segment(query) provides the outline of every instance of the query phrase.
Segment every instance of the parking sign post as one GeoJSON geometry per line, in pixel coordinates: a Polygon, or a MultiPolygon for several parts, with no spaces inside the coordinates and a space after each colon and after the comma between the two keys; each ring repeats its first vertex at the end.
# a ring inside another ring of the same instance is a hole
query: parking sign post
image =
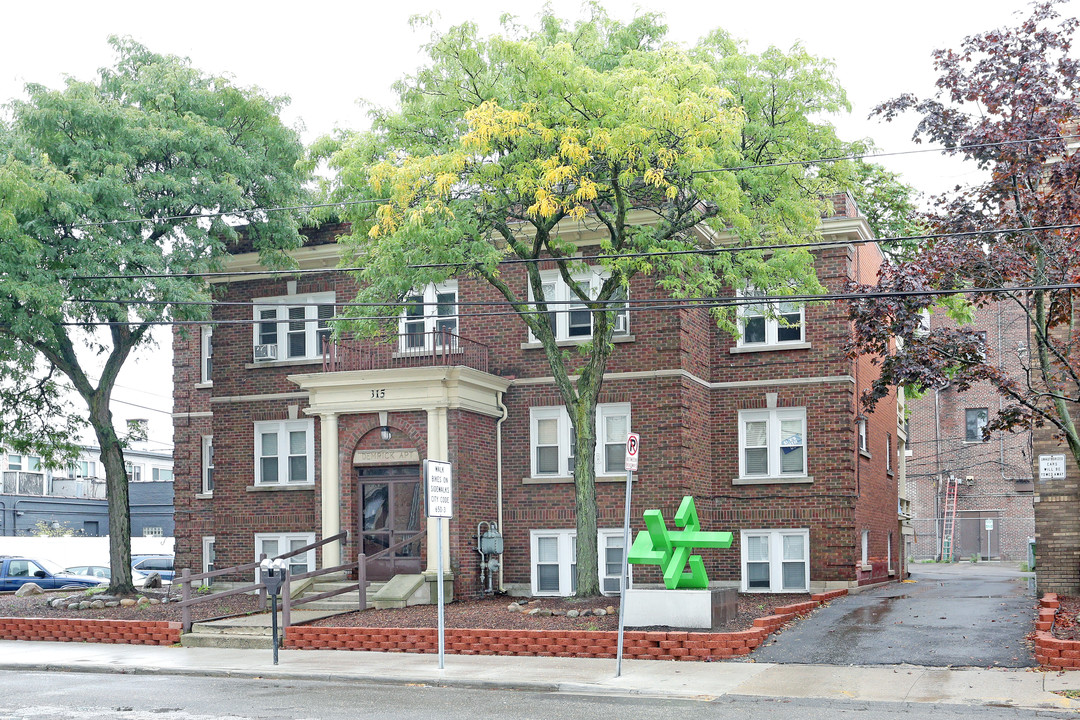
{"type": "Polygon", "coordinates": [[[628,583],[628,564],[627,559],[630,546],[630,523],[633,471],[638,469],[638,458],[640,447],[640,436],[635,433],[630,433],[627,439],[625,456],[626,482],[623,537],[623,554],[620,578],[620,599],[619,622],[617,645],[617,660],[616,677],[620,677],[624,642],[624,630],[626,603],[626,590],[628,583]]]}

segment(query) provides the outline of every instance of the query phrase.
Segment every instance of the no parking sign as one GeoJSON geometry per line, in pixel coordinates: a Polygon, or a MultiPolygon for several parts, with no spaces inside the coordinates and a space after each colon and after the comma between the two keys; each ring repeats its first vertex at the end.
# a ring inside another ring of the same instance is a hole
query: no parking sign
{"type": "Polygon", "coordinates": [[[636,471],[638,468],[638,459],[640,447],[640,438],[638,434],[634,433],[629,433],[626,445],[625,468],[628,471],[636,471]]]}

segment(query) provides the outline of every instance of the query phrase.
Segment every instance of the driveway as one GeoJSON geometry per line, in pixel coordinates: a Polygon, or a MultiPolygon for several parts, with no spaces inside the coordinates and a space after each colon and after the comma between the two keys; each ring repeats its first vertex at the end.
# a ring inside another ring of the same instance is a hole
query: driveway
{"type": "Polygon", "coordinates": [[[1027,667],[1036,665],[1024,637],[1034,629],[1036,595],[1028,586],[1032,574],[1019,572],[1013,564],[957,563],[949,565],[933,564],[911,564],[911,582],[893,583],[840,597],[788,629],[773,636],[774,640],[754,651],[753,657],[757,662],[845,665],[907,664],[926,666],[1027,667]]]}

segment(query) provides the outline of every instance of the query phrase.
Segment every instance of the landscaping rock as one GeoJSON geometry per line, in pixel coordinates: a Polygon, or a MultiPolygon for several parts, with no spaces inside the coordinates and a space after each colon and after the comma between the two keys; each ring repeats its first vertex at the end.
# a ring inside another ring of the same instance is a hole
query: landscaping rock
{"type": "Polygon", "coordinates": [[[511,612],[519,613],[522,612],[522,606],[516,602],[508,605],[507,609],[511,612]]]}
{"type": "Polygon", "coordinates": [[[120,605],[124,607],[129,607],[134,606],[137,604],[135,599],[129,598],[124,598],[120,600],[120,605]]]}
{"type": "Polygon", "coordinates": [[[606,615],[608,613],[603,608],[599,608],[592,611],[592,614],[595,616],[601,617],[606,615]]]}
{"type": "Polygon", "coordinates": [[[100,600],[95,600],[90,603],[90,608],[97,609],[101,609],[105,607],[105,602],[99,599],[100,600]]]}
{"type": "Polygon", "coordinates": [[[25,597],[31,595],[41,595],[44,591],[40,586],[33,582],[29,582],[23,584],[15,593],[15,597],[25,597]]]}
{"type": "Polygon", "coordinates": [[[566,613],[566,617],[571,618],[575,618],[579,617],[580,614],[578,610],[577,610],[571,609],[573,610],[568,610],[566,613]]]}

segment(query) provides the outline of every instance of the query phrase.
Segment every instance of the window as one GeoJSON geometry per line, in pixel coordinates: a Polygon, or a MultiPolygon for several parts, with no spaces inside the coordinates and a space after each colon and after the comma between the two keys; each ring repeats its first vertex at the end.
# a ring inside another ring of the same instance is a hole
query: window
{"type": "MultiPolygon", "coordinates": [[[[559,529],[555,530],[531,530],[532,586],[532,594],[536,596],[568,596],[576,592],[577,582],[576,550],[576,529],[559,529]]],[[[601,590],[604,594],[619,594],[623,552],[623,531],[619,529],[602,529],[597,532],[598,546],[598,565],[601,590]]]]}
{"type": "Polygon", "coordinates": [[[765,410],[743,410],[739,414],[740,478],[763,478],[800,477],[806,476],[807,472],[805,430],[806,418],[804,407],[765,410]]]}
{"type": "MultiPolygon", "coordinates": [[[[573,474],[575,463],[575,434],[565,407],[561,406],[532,407],[530,411],[531,437],[531,473],[533,477],[553,476],[558,477],[567,477],[573,474]]],[[[601,475],[625,473],[625,444],[630,428],[630,403],[610,403],[597,406],[597,420],[596,474],[601,475]]]]}
{"type": "Polygon", "coordinates": [[[857,424],[858,436],[858,449],[863,453],[869,454],[869,450],[867,432],[867,422],[866,418],[860,417],[857,424]]]}
{"type": "Polygon", "coordinates": [[[809,530],[741,530],[741,553],[742,575],[741,592],[807,592],[809,588],[809,530]]]}
{"type": "Polygon", "coordinates": [[[965,442],[983,442],[983,429],[987,425],[988,419],[988,408],[975,408],[965,410],[965,442]]]}
{"type": "Polygon", "coordinates": [[[255,424],[255,485],[314,484],[313,420],[297,420],[299,421],[261,422],[255,424]]]}
{"type": "MultiPolygon", "coordinates": [[[[739,332],[738,347],[760,347],[799,343],[804,342],[804,308],[802,304],[792,302],[763,301],[740,304],[738,311],[739,332]]],[[[738,296],[752,298],[765,296],[764,292],[752,288],[738,292],[738,296]]]]}
{"type": "Polygon", "coordinates": [[[171,468],[159,467],[152,467],[152,480],[155,482],[173,482],[173,471],[171,468]]]}
{"type": "Polygon", "coordinates": [[[145,526],[143,529],[143,537],[163,537],[164,533],[163,531],[163,527],[159,526],[145,526]]]}
{"type": "Polygon", "coordinates": [[[212,326],[203,326],[201,337],[200,363],[201,371],[201,383],[208,384],[212,382],[212,359],[213,353],[212,334],[213,330],[212,326]]]}
{"type": "MultiPolygon", "coordinates": [[[[556,303],[548,306],[548,321],[552,325],[556,341],[586,340],[593,335],[592,319],[593,313],[585,305],[580,303],[580,297],[574,293],[557,271],[543,271],[541,275],[542,283],[543,301],[556,303]]],[[[574,276],[577,287],[582,293],[591,298],[597,298],[606,277],[595,271],[574,276]]],[[[616,315],[614,335],[624,336],[629,334],[629,312],[624,304],[616,315]]],[[[627,294],[624,288],[620,288],[611,298],[615,301],[627,301],[627,294]]],[[[536,338],[530,333],[529,342],[536,342],[536,338]]],[[[535,301],[535,297],[530,288],[530,298],[535,301]]]]}
{"type": "Polygon", "coordinates": [[[322,343],[330,334],[329,322],[334,316],[335,295],[332,291],[322,293],[255,300],[254,357],[255,361],[295,360],[322,358],[322,343]]]}
{"type": "Polygon", "coordinates": [[[861,564],[865,566],[868,562],[869,554],[869,530],[864,529],[861,533],[861,564]]]}
{"type": "Polygon", "coordinates": [[[214,488],[214,461],[213,436],[203,436],[201,444],[202,448],[202,493],[207,494],[213,494],[214,488]]]}
{"type": "Polygon", "coordinates": [[[885,460],[887,473],[892,474],[893,472],[893,458],[892,460],[893,448],[892,437],[891,433],[886,433],[886,455],[885,460]]]}
{"type": "MultiPolygon", "coordinates": [[[[216,559],[215,536],[204,536],[202,539],[202,572],[205,573],[213,572],[216,568],[216,559]]],[[[208,586],[212,584],[213,578],[207,578],[203,580],[202,584],[208,586]]]]}
{"type": "Polygon", "coordinates": [[[40,456],[12,454],[8,454],[8,470],[30,472],[37,473],[41,473],[41,461],[40,456]]]}
{"type": "Polygon", "coordinates": [[[143,479],[143,473],[144,467],[142,464],[138,464],[128,461],[130,462],[125,462],[125,469],[131,482],[141,482],[143,479]]]}
{"type": "MultiPolygon", "coordinates": [[[[315,533],[261,533],[255,535],[255,558],[257,562],[264,554],[269,559],[273,559],[280,555],[292,552],[315,542],[315,533]]],[[[305,573],[315,569],[315,550],[312,549],[286,559],[290,576],[305,573]]]]}
{"type": "Polygon", "coordinates": [[[458,300],[457,285],[454,280],[442,284],[429,286],[422,292],[417,292],[405,298],[405,309],[400,322],[400,352],[405,353],[412,351],[416,352],[438,348],[457,348],[458,322],[457,304],[458,300]]]}
{"type": "Polygon", "coordinates": [[[81,460],[76,462],[75,472],[78,477],[96,477],[96,462],[92,461],[81,460]]]}

